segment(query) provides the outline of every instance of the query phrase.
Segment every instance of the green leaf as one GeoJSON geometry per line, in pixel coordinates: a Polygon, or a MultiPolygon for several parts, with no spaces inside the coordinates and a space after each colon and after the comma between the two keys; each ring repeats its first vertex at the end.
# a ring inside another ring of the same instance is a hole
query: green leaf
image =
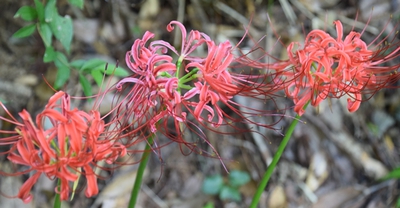
{"type": "Polygon", "coordinates": [[[92,90],[91,85],[90,83],[84,75],[80,74],[79,75],[79,80],[82,87],[85,95],[87,96],[91,96],[92,94],[92,90]]]}
{"type": "Polygon", "coordinates": [[[215,207],[213,202],[208,202],[201,208],[214,208],[215,207]]]}
{"type": "Polygon", "coordinates": [[[96,68],[106,63],[104,60],[98,59],[91,59],[87,61],[86,62],[80,69],[82,71],[87,73],[92,71],[96,68]]]}
{"type": "Polygon", "coordinates": [[[113,75],[119,77],[125,77],[129,75],[128,71],[125,69],[121,67],[116,67],[116,65],[114,64],[109,64],[105,63],[101,65],[100,65],[93,69],[94,70],[100,70],[102,72],[107,74],[108,75],[113,75]]]}
{"type": "Polygon", "coordinates": [[[103,75],[103,73],[102,72],[98,70],[95,70],[90,72],[97,85],[100,86],[102,85],[103,75]]]}
{"type": "Polygon", "coordinates": [[[70,69],[67,67],[58,67],[58,69],[55,82],[54,84],[54,88],[56,89],[60,89],[66,82],[69,79],[70,75],[70,69]]]}
{"type": "Polygon", "coordinates": [[[69,68],[69,65],[67,57],[62,53],[60,52],[56,52],[56,57],[55,61],[56,59],[58,63],[69,68]]]}
{"type": "Polygon", "coordinates": [[[66,57],[63,53],[59,52],[56,52],[56,57],[54,61],[54,62],[58,69],[55,82],[54,84],[54,88],[57,89],[61,88],[66,82],[69,79],[70,75],[70,69],[68,65],[68,61],[66,57]]]}
{"type": "Polygon", "coordinates": [[[35,4],[38,17],[40,23],[44,23],[44,18],[45,14],[44,9],[44,5],[38,0],[34,0],[35,4]]]}
{"type": "Polygon", "coordinates": [[[36,26],[35,28],[35,24],[30,24],[32,25],[25,26],[17,31],[11,36],[17,38],[22,38],[27,37],[31,35],[35,32],[36,26]]]}
{"type": "Polygon", "coordinates": [[[202,189],[205,194],[215,195],[219,193],[224,184],[222,176],[218,174],[219,175],[209,176],[211,177],[206,177],[203,183],[202,189]]]}
{"type": "Polygon", "coordinates": [[[36,19],[37,17],[37,12],[35,8],[30,6],[23,6],[18,10],[14,16],[14,18],[16,18],[21,17],[23,20],[28,21],[32,21],[36,19]]]}
{"type": "Polygon", "coordinates": [[[246,172],[237,170],[233,170],[229,175],[229,184],[233,187],[239,187],[249,182],[250,180],[250,175],[246,172]]]}
{"type": "Polygon", "coordinates": [[[223,186],[219,195],[220,199],[222,200],[226,200],[241,201],[241,197],[240,192],[236,189],[228,186],[223,186]]]}
{"type": "Polygon", "coordinates": [[[50,27],[48,23],[43,22],[38,24],[38,31],[46,47],[50,47],[52,43],[52,32],[50,27]]]}
{"type": "Polygon", "coordinates": [[[385,176],[380,179],[381,180],[397,179],[399,179],[400,177],[400,167],[398,168],[397,168],[391,171],[385,176]]]}
{"type": "Polygon", "coordinates": [[[53,21],[55,17],[59,16],[58,13],[56,5],[56,0],[49,0],[46,5],[44,10],[44,14],[45,22],[49,23],[53,21]]]}
{"type": "Polygon", "coordinates": [[[112,75],[120,77],[124,77],[129,75],[128,71],[125,69],[121,67],[116,67],[116,64],[110,64],[103,60],[99,59],[93,59],[89,60],[82,66],[80,70],[87,73],[92,71],[97,70],[108,75],[112,75]]]}
{"type": "Polygon", "coordinates": [[[72,20],[69,16],[63,17],[56,15],[50,23],[50,27],[53,33],[57,40],[59,40],[68,53],[69,53],[73,35],[73,25],[72,20]]]}
{"type": "Polygon", "coordinates": [[[73,5],[79,7],[77,8],[83,9],[84,4],[84,0],[68,0],[69,3],[73,5]]]}
{"type": "Polygon", "coordinates": [[[82,67],[87,61],[82,59],[80,59],[78,60],[72,61],[70,64],[70,66],[76,69],[80,70],[82,67]]]}
{"type": "Polygon", "coordinates": [[[43,62],[46,63],[50,62],[54,60],[56,56],[56,52],[55,52],[53,47],[51,46],[49,47],[47,47],[43,57],[43,62]]]}
{"type": "Polygon", "coordinates": [[[132,34],[135,36],[141,36],[142,32],[143,34],[141,27],[139,25],[135,25],[131,30],[132,34]]]}

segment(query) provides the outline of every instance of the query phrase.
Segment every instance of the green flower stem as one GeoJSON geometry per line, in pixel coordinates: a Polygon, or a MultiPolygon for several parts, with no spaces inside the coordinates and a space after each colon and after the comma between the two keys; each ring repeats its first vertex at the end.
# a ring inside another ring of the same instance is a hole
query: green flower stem
{"type": "MultiPolygon", "coordinates": [[[[262,193],[265,189],[272,174],[279,160],[285,149],[298,122],[301,116],[297,115],[296,115],[289,127],[282,141],[279,146],[277,151],[275,154],[271,163],[268,167],[258,187],[251,203],[250,208],[256,208],[259,201],[262,193]]],[[[304,106],[304,110],[306,108],[309,102],[304,106]]]]}
{"type": "MultiPolygon", "coordinates": [[[[182,62],[184,57],[182,56],[178,58],[176,65],[176,73],[175,75],[178,80],[180,79],[180,70],[182,62]]],[[[176,89],[179,94],[181,94],[181,89],[179,85],[179,82],[178,84],[178,88],[176,89]]]]}
{"type": "Polygon", "coordinates": [[[131,193],[131,197],[129,203],[128,208],[134,208],[137,201],[138,196],[142,182],[144,172],[147,165],[148,160],[151,153],[151,145],[153,144],[153,140],[154,134],[149,138],[144,151],[142,155],[141,162],[140,162],[136,177],[134,185],[131,193]]]}
{"type": "Polygon", "coordinates": [[[176,78],[180,79],[179,78],[181,77],[179,77],[181,65],[183,61],[183,58],[185,57],[181,56],[180,56],[177,61],[176,64],[176,78]]]}
{"type": "Polygon", "coordinates": [[[182,84],[192,80],[198,77],[196,76],[192,76],[196,74],[195,73],[200,69],[196,68],[192,70],[188,73],[183,76],[179,79],[179,82],[182,83],[182,84]]]}
{"type": "Polygon", "coordinates": [[[186,83],[193,80],[198,78],[198,75],[196,74],[199,69],[197,68],[195,68],[185,75],[180,78],[179,77],[178,88],[179,90],[182,89],[190,90],[194,87],[189,85],[184,84],[186,83]]]}
{"type": "MultiPolygon", "coordinates": [[[[60,195],[59,193],[61,192],[57,193],[56,193],[55,197],[54,206],[52,207],[57,208],[61,208],[61,202],[60,195]]],[[[60,189],[61,182],[62,181],[58,180],[57,185],[57,189],[60,189]]]]}

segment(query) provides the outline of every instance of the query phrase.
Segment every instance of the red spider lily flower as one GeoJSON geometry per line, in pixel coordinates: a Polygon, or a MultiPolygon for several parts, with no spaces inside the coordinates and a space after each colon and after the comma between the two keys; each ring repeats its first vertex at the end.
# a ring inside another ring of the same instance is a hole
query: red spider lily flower
{"type": "Polygon", "coordinates": [[[55,191],[60,194],[61,200],[67,200],[71,191],[70,183],[75,183],[80,177],[83,174],[86,179],[87,185],[85,196],[90,197],[98,193],[97,181],[97,177],[93,170],[96,166],[97,162],[103,160],[110,162],[114,161],[118,156],[122,155],[126,152],[124,147],[102,137],[105,125],[98,111],[93,110],[88,113],[75,108],[71,109],[69,95],[60,91],[51,97],[45,108],[36,118],[36,126],[28,112],[24,110],[19,114],[22,119],[22,123],[18,123],[15,119],[12,123],[16,124],[15,133],[19,134],[18,140],[16,140],[8,153],[8,159],[13,163],[29,167],[29,169],[22,172],[12,174],[4,173],[2,174],[15,175],[32,172],[33,176],[26,181],[21,188],[17,196],[27,203],[33,198],[29,191],[36,182],[41,174],[43,174],[52,179],[60,179],[60,185],[55,191]]]}
{"type": "Polygon", "coordinates": [[[374,92],[394,82],[399,77],[395,74],[399,65],[386,67],[380,65],[393,59],[399,55],[400,47],[394,47],[393,51],[386,55],[382,55],[389,47],[375,51],[371,49],[371,45],[366,44],[361,38],[362,34],[352,31],[343,39],[343,28],[340,21],[335,21],[337,33],[337,39],[334,38],[324,31],[320,30],[313,30],[307,36],[303,48],[300,48],[300,44],[296,42],[291,43],[287,48],[289,60],[271,64],[268,67],[283,73],[285,84],[285,91],[287,96],[293,99],[295,106],[295,111],[301,116],[304,112],[303,107],[309,100],[313,106],[318,106],[320,102],[329,97],[338,98],[348,94],[348,110],[352,112],[356,111],[359,107],[362,100],[362,94],[369,92],[374,92]],[[297,45],[298,49],[294,49],[297,45]]]}
{"type": "MultiPolygon", "coordinates": [[[[14,130],[0,130],[0,134],[1,133],[4,135],[11,135],[9,136],[0,138],[0,145],[9,145],[14,144],[23,137],[19,134],[21,133],[14,130]]],[[[1,101],[0,104],[0,106],[4,109],[9,118],[3,117],[4,116],[0,116],[0,120],[4,121],[17,126],[18,127],[24,127],[25,124],[19,122],[8,110],[1,101]]],[[[1,154],[5,154],[9,153],[9,151],[1,153],[1,154]]]]}
{"type": "Polygon", "coordinates": [[[234,58],[233,54],[231,52],[232,47],[229,41],[222,43],[217,46],[213,41],[207,41],[208,49],[208,55],[204,63],[193,62],[187,65],[190,67],[197,67],[201,73],[200,78],[210,85],[215,92],[219,94],[221,98],[225,101],[229,99],[240,91],[239,86],[233,84],[233,79],[231,73],[227,70],[234,58]]]}
{"type": "Polygon", "coordinates": [[[190,56],[193,51],[207,40],[209,40],[208,36],[198,31],[191,31],[187,37],[186,28],[180,23],[176,21],[172,21],[166,29],[171,32],[176,24],[181,29],[182,35],[182,49],[180,55],[176,49],[167,42],[161,40],[153,41],[146,48],[145,43],[155,35],[147,31],[141,40],[136,40],[131,49],[126,56],[126,60],[128,67],[135,73],[130,77],[125,78],[117,84],[117,90],[121,91],[123,87],[127,83],[134,83],[133,87],[127,95],[119,103],[129,106],[126,110],[120,110],[118,117],[124,117],[130,119],[132,114],[136,117],[136,121],[129,121],[128,127],[136,125],[143,126],[147,126],[153,134],[157,129],[156,125],[164,118],[169,116],[173,117],[175,121],[182,122],[186,121],[186,113],[181,110],[179,105],[182,101],[181,88],[183,84],[179,82],[179,69],[183,60],[195,60],[200,61],[204,59],[190,56]],[[180,56],[176,64],[172,63],[173,59],[170,55],[165,55],[169,50],[180,56]],[[162,105],[162,107],[157,106],[162,105]]]}
{"type": "Polygon", "coordinates": [[[172,21],[168,24],[167,29],[168,33],[169,32],[173,31],[174,27],[173,25],[174,25],[178,26],[181,31],[182,38],[181,49],[180,53],[169,43],[165,41],[161,40],[157,40],[152,42],[149,47],[159,47],[168,49],[175,53],[175,54],[179,56],[178,63],[180,64],[183,60],[196,61],[201,61],[204,59],[200,57],[191,57],[190,54],[196,50],[199,46],[203,45],[206,41],[210,41],[211,40],[209,36],[204,33],[194,30],[190,31],[189,35],[187,35],[187,32],[185,26],[181,23],[177,21],[172,21]]]}
{"type": "Polygon", "coordinates": [[[209,123],[213,120],[214,114],[213,108],[216,109],[218,119],[217,123],[211,123],[215,128],[222,124],[223,118],[222,110],[217,103],[218,101],[222,101],[222,103],[227,104],[228,100],[232,99],[233,96],[238,94],[240,90],[240,86],[234,84],[232,75],[229,73],[228,68],[234,58],[231,52],[232,47],[229,41],[227,41],[221,44],[217,45],[212,41],[207,41],[208,51],[208,55],[203,62],[192,62],[187,64],[187,68],[192,67],[199,70],[198,75],[198,81],[194,83],[195,87],[191,90],[187,92],[183,98],[187,99],[191,98],[198,93],[199,97],[199,103],[191,102],[190,104],[195,107],[193,114],[198,120],[202,122],[202,111],[205,110],[209,112],[208,119],[209,123]]]}
{"type": "MultiPolygon", "coordinates": [[[[266,111],[251,109],[246,113],[239,111],[240,105],[233,101],[233,97],[237,95],[255,97],[261,94],[255,89],[259,86],[267,86],[255,81],[263,76],[236,74],[229,69],[236,59],[233,54],[233,47],[228,40],[218,45],[205,34],[198,31],[191,31],[187,37],[185,26],[176,21],[172,21],[167,27],[167,31],[172,31],[173,25],[177,25],[182,33],[182,48],[180,53],[166,41],[156,40],[149,43],[146,48],[145,44],[153,34],[146,32],[142,40],[136,40],[132,49],[127,53],[126,62],[134,74],[121,80],[116,86],[118,91],[126,91],[128,95],[121,95],[122,99],[117,101],[116,105],[120,106],[117,117],[120,122],[135,129],[129,133],[144,136],[143,132],[155,133],[162,132],[173,141],[184,144],[194,151],[196,145],[188,142],[183,138],[184,129],[189,129],[206,141],[205,135],[199,125],[209,129],[208,123],[215,128],[220,126],[225,122],[226,126],[236,122],[253,122],[245,116],[263,115],[266,111]],[[196,56],[193,52],[200,46],[206,47],[208,53],[204,56],[196,56]],[[235,118],[229,115],[222,110],[221,104],[227,106],[239,116],[235,118]],[[174,64],[173,57],[166,55],[169,51],[179,56],[174,64]],[[170,129],[167,120],[173,120],[174,127],[170,129]],[[194,115],[195,121],[188,120],[188,114],[194,115]],[[184,62],[184,70],[179,71],[184,62]],[[142,59],[136,58],[142,56],[147,57],[142,59]]],[[[270,128],[267,124],[258,124],[270,128]]]]}

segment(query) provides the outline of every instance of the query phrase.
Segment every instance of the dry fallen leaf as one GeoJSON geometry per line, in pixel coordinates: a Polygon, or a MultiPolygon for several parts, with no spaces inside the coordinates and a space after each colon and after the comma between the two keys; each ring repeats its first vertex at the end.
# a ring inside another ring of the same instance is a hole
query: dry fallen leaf
{"type": "Polygon", "coordinates": [[[319,188],[319,187],[327,178],[329,174],[328,163],[326,159],[325,155],[320,152],[317,152],[313,155],[312,160],[310,166],[308,175],[306,181],[306,185],[313,191],[314,191],[319,188]]]}
{"type": "Polygon", "coordinates": [[[346,187],[344,188],[338,189],[322,196],[319,199],[313,206],[313,208],[334,208],[341,207],[348,201],[356,197],[361,194],[361,191],[352,187],[346,187]]]}
{"type": "Polygon", "coordinates": [[[98,33],[99,23],[98,19],[77,19],[73,21],[74,33],[74,38],[87,44],[93,44],[98,38],[98,33]]]}
{"type": "Polygon", "coordinates": [[[102,190],[91,207],[95,208],[100,206],[110,208],[125,207],[128,203],[130,193],[132,189],[136,176],[137,169],[127,172],[117,176],[109,183],[102,190]]]}
{"type": "Polygon", "coordinates": [[[268,207],[273,208],[282,208],[287,207],[287,200],[286,195],[282,186],[280,184],[273,189],[271,194],[269,198],[268,207]]]}

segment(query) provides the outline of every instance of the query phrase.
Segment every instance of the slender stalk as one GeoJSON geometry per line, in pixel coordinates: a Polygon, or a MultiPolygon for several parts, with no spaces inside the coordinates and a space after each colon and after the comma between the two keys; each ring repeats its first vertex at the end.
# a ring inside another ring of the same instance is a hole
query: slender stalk
{"type": "Polygon", "coordinates": [[[151,152],[151,145],[153,144],[153,140],[154,134],[149,138],[144,151],[142,155],[141,162],[140,162],[136,177],[134,185],[131,193],[131,197],[129,203],[128,208],[134,208],[137,201],[138,196],[142,182],[144,172],[147,165],[148,160],[151,152]]]}
{"type": "MultiPolygon", "coordinates": [[[[272,174],[279,160],[285,149],[298,122],[301,116],[297,115],[296,116],[291,123],[287,131],[286,132],[284,137],[278,148],[277,152],[275,154],[271,163],[268,167],[258,187],[251,203],[250,208],[256,208],[259,201],[262,193],[265,189],[272,174]]],[[[308,103],[304,106],[304,110],[307,107],[308,103]]]]}
{"type": "Polygon", "coordinates": [[[60,180],[58,180],[57,185],[58,193],[56,193],[54,202],[54,206],[52,207],[57,208],[61,208],[61,201],[59,191],[61,183],[60,180]]]}

